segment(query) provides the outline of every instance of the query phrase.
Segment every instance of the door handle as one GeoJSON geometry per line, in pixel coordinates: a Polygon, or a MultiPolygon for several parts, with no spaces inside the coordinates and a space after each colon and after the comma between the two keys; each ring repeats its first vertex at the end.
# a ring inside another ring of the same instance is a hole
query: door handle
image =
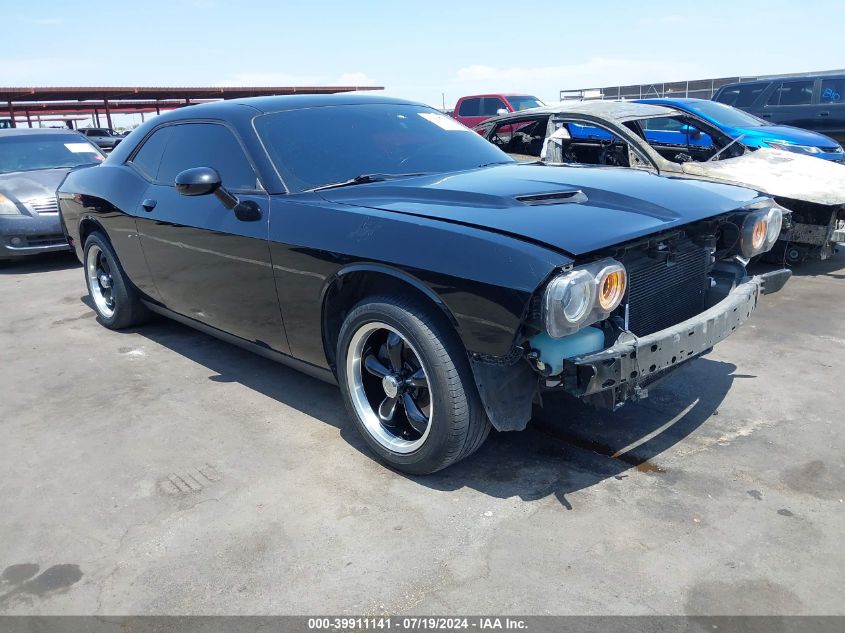
{"type": "Polygon", "coordinates": [[[761,116],[761,118],[771,118],[772,115],[769,113],[763,113],[759,116],[761,116]]]}
{"type": "Polygon", "coordinates": [[[819,116],[829,116],[829,111],[821,111],[820,113],[819,111],[819,116]]]}
{"type": "Polygon", "coordinates": [[[151,199],[145,199],[141,204],[142,208],[147,212],[151,212],[155,207],[158,201],[151,199]]]}

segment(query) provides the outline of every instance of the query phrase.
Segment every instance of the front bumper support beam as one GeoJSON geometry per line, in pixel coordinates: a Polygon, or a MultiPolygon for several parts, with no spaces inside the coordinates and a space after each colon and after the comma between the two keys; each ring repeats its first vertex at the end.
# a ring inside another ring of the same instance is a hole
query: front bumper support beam
{"type": "Polygon", "coordinates": [[[646,386],[655,382],[683,363],[707,352],[717,343],[725,339],[751,316],[761,294],[770,294],[781,289],[791,275],[791,271],[784,269],[746,278],[732,289],[722,301],[692,318],[660,331],[641,337],[625,331],[610,348],[564,361],[563,388],[570,393],[602,408],[617,408],[629,400],[647,396],[646,386]]]}

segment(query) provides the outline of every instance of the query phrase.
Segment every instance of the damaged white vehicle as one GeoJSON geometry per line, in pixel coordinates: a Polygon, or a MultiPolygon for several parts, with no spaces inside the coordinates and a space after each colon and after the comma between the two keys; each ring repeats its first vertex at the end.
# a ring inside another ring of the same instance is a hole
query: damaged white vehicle
{"type": "Polygon", "coordinates": [[[751,149],[742,144],[742,137],[732,139],[708,122],[691,114],[671,107],[618,101],[575,101],[513,113],[487,120],[475,128],[481,135],[519,160],[542,160],[548,164],[593,164],[650,170],[663,175],[674,175],[743,185],[773,196],[779,204],[792,212],[791,222],[786,224],[769,258],[795,265],[809,258],[826,259],[836,251],[836,243],[845,241],[845,165],[774,149],[751,149]]]}

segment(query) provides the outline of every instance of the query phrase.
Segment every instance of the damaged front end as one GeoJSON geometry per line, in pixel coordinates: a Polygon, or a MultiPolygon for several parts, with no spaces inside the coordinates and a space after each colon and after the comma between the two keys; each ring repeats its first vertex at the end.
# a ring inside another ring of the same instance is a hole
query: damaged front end
{"type": "Polygon", "coordinates": [[[726,270],[717,273],[728,273],[721,282],[733,286],[725,298],[696,316],[654,333],[639,338],[629,331],[621,331],[613,345],[599,351],[563,360],[563,369],[558,385],[568,392],[598,407],[615,409],[628,400],[637,400],[648,396],[647,387],[664,377],[680,364],[707,353],[717,343],[725,339],[748,319],[756,307],[760,295],[776,292],[785,284],[791,273],[785,269],[756,276],[739,279],[726,270]]]}
{"type": "Polygon", "coordinates": [[[791,212],[791,221],[781,232],[778,243],[766,256],[767,260],[773,262],[784,262],[790,265],[797,265],[808,259],[825,260],[837,253],[837,243],[845,241],[845,204],[824,204],[788,198],[776,197],[776,202],[791,212]]]}
{"type": "Polygon", "coordinates": [[[683,363],[706,353],[717,343],[726,338],[750,317],[761,295],[779,291],[792,274],[786,269],[749,277],[744,266],[750,258],[768,251],[777,241],[783,217],[783,208],[767,197],[733,213],[690,224],[679,230],[596,252],[590,261],[574,266],[551,279],[534,301],[526,327],[525,358],[539,380],[540,390],[562,390],[600,408],[615,409],[627,401],[647,397],[647,388],[683,363]]]}
{"type": "Polygon", "coordinates": [[[774,197],[778,204],[792,212],[791,224],[785,225],[778,242],[766,258],[770,261],[796,265],[808,259],[826,259],[835,254],[838,242],[845,240],[845,166],[833,162],[774,149],[763,148],[726,160],[683,163],[682,170],[687,175],[744,185],[764,192],[774,197]]]}

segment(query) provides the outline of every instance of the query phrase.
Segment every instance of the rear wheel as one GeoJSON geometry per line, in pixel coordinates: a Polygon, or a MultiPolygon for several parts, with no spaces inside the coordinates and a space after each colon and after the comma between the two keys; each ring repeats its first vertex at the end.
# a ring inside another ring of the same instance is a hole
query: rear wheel
{"type": "Polygon", "coordinates": [[[419,302],[378,297],[362,301],[350,312],[341,329],[337,353],[339,382],[348,408],[361,435],[382,461],[399,470],[413,474],[428,474],[444,468],[477,450],[489,433],[490,425],[480,402],[464,348],[446,321],[419,302]]]}
{"type": "Polygon", "coordinates": [[[149,316],[149,312],[141,302],[137,292],[120,265],[117,257],[107,239],[100,232],[94,232],[87,237],[84,248],[84,258],[86,282],[94,308],[102,324],[111,329],[121,329],[143,323],[149,316]]]}

